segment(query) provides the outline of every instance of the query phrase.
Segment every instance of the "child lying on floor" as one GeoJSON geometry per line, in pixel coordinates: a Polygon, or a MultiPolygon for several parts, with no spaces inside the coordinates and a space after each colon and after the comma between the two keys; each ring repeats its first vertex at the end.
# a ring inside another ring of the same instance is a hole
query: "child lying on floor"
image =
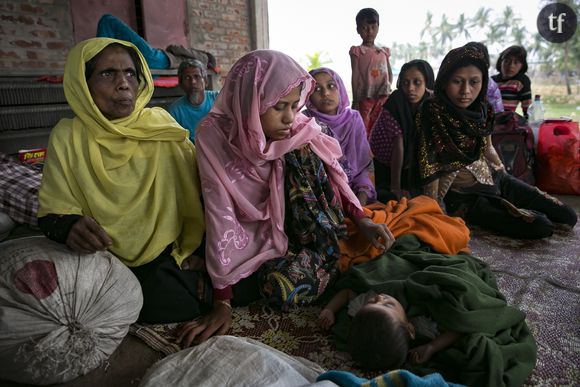
{"type": "MultiPolygon", "coordinates": [[[[335,337],[337,349],[351,352],[356,361],[363,363],[351,345],[358,344],[361,352],[371,354],[382,352],[382,356],[392,356],[388,353],[398,353],[400,357],[390,367],[395,367],[407,358],[404,368],[418,375],[426,375],[437,371],[448,381],[474,387],[503,386],[520,387],[528,378],[536,365],[537,349],[535,341],[526,323],[525,314],[507,303],[489,266],[481,260],[466,253],[444,254],[436,252],[414,235],[405,234],[398,237],[388,251],[371,260],[353,265],[344,271],[333,287],[338,292],[345,288],[352,292],[350,297],[347,290],[341,304],[346,305],[355,294],[363,294],[371,290],[379,294],[388,294],[397,300],[375,296],[362,301],[363,308],[354,319],[348,317],[346,308],[339,311],[341,302],[336,300],[326,308],[334,312],[335,321],[331,331],[335,337]],[[381,324],[396,327],[407,340],[411,339],[412,325],[416,332],[416,338],[411,345],[427,345],[409,350],[405,347],[397,349],[390,340],[381,341],[382,333],[376,336],[371,331],[381,324]],[[371,318],[372,323],[366,327],[355,322],[365,315],[364,310],[377,310],[386,314],[394,315],[396,323],[375,323],[387,318],[371,318]],[[423,324],[413,318],[427,319],[421,316],[428,316],[436,325],[441,334],[436,331],[430,335],[424,333],[423,324]]],[[[389,367],[381,362],[380,367],[389,367]]]]}
{"type": "Polygon", "coordinates": [[[409,361],[416,364],[424,363],[430,359],[433,354],[451,345],[460,337],[460,333],[452,331],[447,331],[439,333],[435,323],[427,317],[421,316],[409,320],[401,303],[395,298],[386,294],[377,294],[373,291],[357,295],[352,289],[342,289],[333,297],[323,309],[318,317],[323,328],[329,329],[335,323],[335,313],[348,304],[348,314],[353,317],[348,338],[348,351],[354,360],[364,368],[376,370],[390,370],[400,368],[408,357],[409,361]],[[409,349],[410,341],[415,339],[416,333],[431,339],[428,343],[409,349]]]}

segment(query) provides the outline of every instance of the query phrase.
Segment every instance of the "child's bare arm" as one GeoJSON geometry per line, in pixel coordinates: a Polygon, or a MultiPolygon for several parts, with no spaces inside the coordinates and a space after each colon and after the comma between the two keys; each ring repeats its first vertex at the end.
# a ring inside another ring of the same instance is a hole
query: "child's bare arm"
{"type": "Polygon", "coordinates": [[[358,110],[360,101],[358,96],[359,90],[359,76],[358,62],[357,58],[352,54],[350,58],[351,60],[351,71],[352,75],[351,76],[352,98],[352,109],[358,110]]]}
{"type": "Polygon", "coordinates": [[[390,49],[387,48],[388,52],[387,61],[387,67],[389,79],[389,81],[391,84],[392,87],[393,78],[393,74],[392,69],[390,62],[390,56],[391,54],[390,49]]]}
{"type": "Polygon", "coordinates": [[[356,293],[350,289],[342,289],[334,295],[332,299],[328,303],[324,309],[328,309],[334,313],[338,312],[342,307],[346,306],[348,302],[356,296],[356,293]]]}
{"type": "Polygon", "coordinates": [[[435,350],[437,352],[448,347],[457,341],[462,335],[461,333],[454,331],[443,331],[437,338],[433,339],[431,343],[435,350]]]}
{"type": "Polygon", "coordinates": [[[402,195],[401,184],[401,180],[402,170],[404,158],[404,145],[403,138],[402,134],[397,136],[394,140],[391,162],[391,178],[390,176],[391,192],[396,194],[398,199],[401,199],[402,195]]]}
{"type": "Polygon", "coordinates": [[[428,343],[414,348],[409,351],[409,360],[413,363],[418,364],[423,363],[427,361],[436,353],[448,347],[454,343],[460,338],[462,334],[458,332],[452,331],[444,331],[437,337],[428,343]]]}
{"type": "Polygon", "coordinates": [[[333,297],[323,309],[320,313],[319,317],[319,321],[322,326],[326,329],[330,328],[334,324],[335,320],[335,313],[339,311],[343,307],[353,298],[357,295],[352,290],[348,289],[343,289],[336,293],[333,297]]]}

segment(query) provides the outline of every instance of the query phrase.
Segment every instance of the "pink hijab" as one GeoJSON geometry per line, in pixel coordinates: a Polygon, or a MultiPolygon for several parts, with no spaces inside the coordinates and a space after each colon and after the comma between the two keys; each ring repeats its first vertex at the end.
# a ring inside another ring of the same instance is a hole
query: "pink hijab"
{"type": "Polygon", "coordinates": [[[258,50],[245,55],[234,64],[212,109],[196,130],[196,146],[205,206],[207,228],[206,241],[206,263],[214,288],[221,289],[234,284],[252,274],[266,261],[287,254],[288,240],[284,232],[285,203],[284,180],[284,154],[308,144],[324,163],[338,197],[360,208],[357,198],[349,187],[347,178],[337,161],[342,155],[339,143],[333,138],[322,133],[320,127],[313,119],[297,113],[288,138],[275,141],[266,140],[259,117],[297,86],[302,86],[299,108],[304,105],[315,85],[314,79],[291,58],[283,53],[271,50],[258,50]]]}

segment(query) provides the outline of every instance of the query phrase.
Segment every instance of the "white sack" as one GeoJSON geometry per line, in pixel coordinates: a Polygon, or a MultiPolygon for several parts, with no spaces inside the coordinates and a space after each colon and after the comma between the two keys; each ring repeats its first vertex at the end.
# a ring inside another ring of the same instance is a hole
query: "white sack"
{"type": "MultiPolygon", "coordinates": [[[[275,386],[280,387],[309,386],[315,383],[317,376],[326,371],[318,365],[306,359],[291,356],[255,340],[248,338],[229,336],[215,336],[200,345],[180,351],[161,360],[151,367],[143,378],[139,387],[151,387],[170,386],[174,387],[201,386],[218,386],[222,387],[231,386],[275,386]]],[[[318,383],[317,386],[331,386],[335,383],[318,383]]]]}
{"type": "Polygon", "coordinates": [[[114,351],[128,332],[129,325],[137,320],[143,302],[140,284],[131,271],[109,252],[82,255],[74,253],[65,246],[41,237],[28,237],[0,243],[0,378],[18,382],[44,385],[69,381],[100,366],[114,351]]]}

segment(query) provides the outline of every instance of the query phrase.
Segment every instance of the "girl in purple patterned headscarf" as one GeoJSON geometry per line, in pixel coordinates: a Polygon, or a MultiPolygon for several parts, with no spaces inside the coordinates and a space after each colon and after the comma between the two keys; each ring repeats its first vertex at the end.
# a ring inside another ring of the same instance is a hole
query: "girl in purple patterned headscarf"
{"type": "Polygon", "coordinates": [[[369,175],[369,169],[371,165],[371,157],[370,148],[367,138],[364,123],[359,112],[350,108],[350,102],[343,81],[335,71],[327,68],[320,68],[309,71],[316,81],[316,87],[306,104],[305,115],[315,117],[318,122],[327,126],[331,135],[339,141],[344,156],[341,162],[349,179],[349,184],[359,199],[362,205],[376,200],[376,191],[369,175]]]}

